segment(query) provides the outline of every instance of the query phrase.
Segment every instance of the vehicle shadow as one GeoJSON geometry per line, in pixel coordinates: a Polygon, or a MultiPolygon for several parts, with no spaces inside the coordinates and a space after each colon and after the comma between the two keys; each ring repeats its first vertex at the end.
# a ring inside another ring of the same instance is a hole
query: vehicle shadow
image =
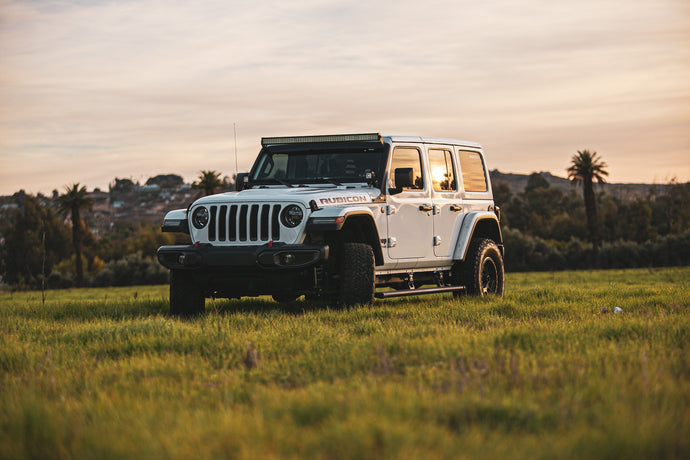
{"type": "Polygon", "coordinates": [[[301,316],[310,312],[327,310],[340,310],[335,304],[317,300],[307,300],[303,298],[287,303],[278,303],[267,297],[260,298],[226,299],[207,299],[204,314],[187,318],[171,316],[169,312],[169,302],[167,298],[136,299],[132,298],[107,301],[81,299],[77,300],[54,302],[48,302],[44,305],[39,307],[25,305],[4,311],[8,315],[26,320],[40,320],[52,322],[72,321],[77,322],[88,322],[102,320],[108,320],[117,322],[162,317],[192,321],[212,315],[220,315],[247,314],[260,315],[273,314],[295,316],[301,316]]]}
{"type": "Polygon", "coordinates": [[[263,298],[239,299],[207,299],[205,315],[213,314],[226,315],[239,313],[246,314],[265,314],[269,312],[293,316],[301,316],[309,312],[320,311],[328,309],[333,310],[340,310],[335,304],[320,300],[308,300],[302,297],[294,301],[286,303],[276,302],[272,300],[263,298]]]}

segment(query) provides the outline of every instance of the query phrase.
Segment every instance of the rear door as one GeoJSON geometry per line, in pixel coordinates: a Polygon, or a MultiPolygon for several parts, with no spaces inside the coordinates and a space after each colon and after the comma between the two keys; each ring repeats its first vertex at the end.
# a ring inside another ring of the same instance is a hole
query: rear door
{"type": "Polygon", "coordinates": [[[433,248],[435,257],[450,259],[454,250],[463,215],[462,197],[460,192],[454,148],[450,146],[432,145],[428,147],[427,155],[429,162],[433,211],[433,248]]]}

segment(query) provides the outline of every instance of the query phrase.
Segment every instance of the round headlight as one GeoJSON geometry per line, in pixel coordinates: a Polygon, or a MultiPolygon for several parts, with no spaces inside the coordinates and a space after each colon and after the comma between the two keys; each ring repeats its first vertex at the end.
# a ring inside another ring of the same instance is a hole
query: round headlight
{"type": "Polygon", "coordinates": [[[200,206],[195,209],[192,214],[192,223],[196,229],[200,229],[204,228],[208,224],[209,218],[209,212],[207,208],[200,206]]]}
{"type": "Polygon", "coordinates": [[[300,206],[294,205],[287,205],[283,210],[281,214],[281,220],[284,226],[292,228],[298,226],[302,222],[304,215],[302,210],[300,206]]]}

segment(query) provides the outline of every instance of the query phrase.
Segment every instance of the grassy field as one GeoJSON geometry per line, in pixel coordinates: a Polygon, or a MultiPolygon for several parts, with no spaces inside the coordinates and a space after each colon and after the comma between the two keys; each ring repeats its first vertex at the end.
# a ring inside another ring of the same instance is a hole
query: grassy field
{"type": "Polygon", "coordinates": [[[690,268],[645,270],[508,274],[505,299],[454,299],[448,295],[378,301],[373,308],[320,309],[301,301],[284,308],[267,299],[236,301],[207,301],[207,315],[190,321],[167,318],[167,286],[49,291],[43,306],[40,292],[0,294],[0,458],[353,458],[532,458],[690,458],[690,268]]]}

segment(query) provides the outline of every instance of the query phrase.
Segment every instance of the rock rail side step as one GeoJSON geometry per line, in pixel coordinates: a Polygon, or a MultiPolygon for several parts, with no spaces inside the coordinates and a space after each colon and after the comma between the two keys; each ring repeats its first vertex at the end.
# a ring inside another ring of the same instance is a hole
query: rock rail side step
{"type": "Polygon", "coordinates": [[[465,291],[467,289],[463,286],[447,286],[445,287],[439,287],[419,289],[413,289],[378,292],[374,293],[376,298],[387,298],[407,296],[411,296],[440,293],[449,292],[465,291]]]}

